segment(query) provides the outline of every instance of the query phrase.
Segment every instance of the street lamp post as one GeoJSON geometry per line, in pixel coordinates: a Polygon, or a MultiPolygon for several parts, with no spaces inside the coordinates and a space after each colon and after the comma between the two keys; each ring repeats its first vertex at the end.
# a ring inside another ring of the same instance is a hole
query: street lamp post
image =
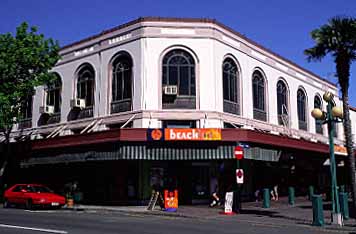
{"type": "Polygon", "coordinates": [[[337,179],[336,172],[336,167],[334,149],[334,138],[333,140],[335,128],[334,123],[340,121],[338,120],[343,118],[342,114],[342,110],[338,107],[333,107],[332,103],[333,101],[333,93],[327,92],[323,95],[323,99],[327,102],[327,111],[326,113],[321,110],[317,108],[312,111],[312,115],[315,119],[322,120],[328,124],[329,146],[330,160],[331,182],[331,188],[332,186],[331,192],[332,212],[331,216],[332,220],[332,224],[342,226],[343,224],[342,216],[340,210],[338,195],[337,179]]]}

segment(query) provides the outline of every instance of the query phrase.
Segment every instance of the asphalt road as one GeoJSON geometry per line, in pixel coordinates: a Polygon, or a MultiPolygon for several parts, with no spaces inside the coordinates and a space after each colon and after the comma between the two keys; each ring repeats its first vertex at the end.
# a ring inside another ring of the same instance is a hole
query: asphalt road
{"type": "Polygon", "coordinates": [[[0,234],[27,234],[44,233],[75,234],[115,234],[128,233],[151,234],[157,233],[178,234],[186,233],[187,234],[199,233],[210,234],[244,234],[248,233],[263,234],[286,233],[290,234],[327,233],[351,233],[343,230],[331,230],[305,225],[288,225],[281,223],[274,223],[247,221],[238,220],[238,216],[223,216],[212,219],[191,219],[175,217],[128,214],[115,212],[99,211],[81,211],[55,210],[46,211],[42,210],[38,211],[31,211],[19,209],[4,209],[0,208],[0,234]]]}

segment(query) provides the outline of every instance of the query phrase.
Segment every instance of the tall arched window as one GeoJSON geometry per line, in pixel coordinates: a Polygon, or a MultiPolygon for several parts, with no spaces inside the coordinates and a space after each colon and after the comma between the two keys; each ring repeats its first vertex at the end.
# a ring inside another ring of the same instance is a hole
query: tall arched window
{"type": "Polygon", "coordinates": [[[254,118],[259,120],[266,121],[267,119],[266,109],[265,98],[265,81],[263,76],[261,72],[256,70],[253,74],[252,80],[253,88],[253,114],[254,118]]]}
{"type": "Polygon", "coordinates": [[[297,103],[298,121],[299,129],[306,130],[307,130],[307,126],[306,111],[306,105],[307,107],[306,99],[306,95],[303,89],[298,89],[297,94],[297,103]]]}
{"type": "Polygon", "coordinates": [[[94,103],[94,88],[95,74],[94,70],[91,66],[87,65],[85,65],[79,70],[78,74],[77,87],[77,98],[84,99],[85,101],[85,106],[88,107],[92,107],[94,103]]]}
{"type": "Polygon", "coordinates": [[[46,124],[56,123],[60,122],[61,102],[61,96],[62,84],[60,76],[56,73],[55,74],[55,80],[46,86],[45,90],[46,94],[46,105],[49,106],[53,106],[54,112],[54,114],[50,116],[46,122],[48,123],[46,124]]]}
{"type": "Polygon", "coordinates": [[[112,63],[112,92],[111,109],[111,113],[115,113],[129,111],[132,109],[132,60],[128,54],[123,53],[118,56],[112,63]]]}
{"type": "Polygon", "coordinates": [[[165,55],[163,59],[162,76],[162,108],[196,108],[196,92],[195,63],[193,57],[189,53],[185,51],[180,49],[176,49],[169,52],[165,55]]]}
{"type": "Polygon", "coordinates": [[[93,67],[88,64],[84,64],[80,69],[77,74],[78,79],[77,80],[77,98],[86,100],[85,101],[85,108],[79,112],[78,116],[76,118],[80,119],[83,118],[93,117],[94,96],[95,76],[95,72],[93,68],[93,67]]]}
{"type": "Polygon", "coordinates": [[[235,114],[240,114],[239,101],[238,72],[238,68],[236,64],[231,58],[228,58],[224,60],[223,65],[223,93],[224,103],[223,108],[224,112],[227,112],[235,114]]]}
{"type": "Polygon", "coordinates": [[[33,95],[31,94],[29,94],[26,99],[22,101],[21,106],[21,114],[18,126],[19,129],[30,128],[32,125],[32,113],[33,99],[33,95]]]}
{"type": "MultiPolygon", "coordinates": [[[[322,120],[315,119],[315,127],[316,133],[323,134],[322,120]]],[[[314,108],[318,108],[322,110],[322,101],[320,97],[321,96],[316,95],[314,98],[314,108]]]]}
{"type": "Polygon", "coordinates": [[[279,125],[289,126],[289,115],[288,96],[288,92],[286,84],[281,80],[280,79],[277,83],[277,105],[278,121],[279,125]]]}

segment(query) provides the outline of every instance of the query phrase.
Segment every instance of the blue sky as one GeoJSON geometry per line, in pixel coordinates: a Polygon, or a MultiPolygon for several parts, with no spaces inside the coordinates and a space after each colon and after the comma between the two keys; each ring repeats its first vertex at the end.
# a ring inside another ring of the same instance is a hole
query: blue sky
{"type": "MultiPolygon", "coordinates": [[[[39,27],[39,31],[49,37],[59,40],[61,46],[74,42],[97,33],[101,31],[127,22],[142,16],[213,18],[241,33],[260,44],[327,79],[335,83],[337,82],[333,75],[335,68],[331,58],[327,58],[320,62],[314,62],[308,63],[303,53],[304,49],[311,47],[313,43],[310,37],[310,31],[327,22],[330,17],[337,15],[343,15],[356,17],[356,0],[297,0],[293,1],[283,0],[220,0],[216,1],[208,0],[181,0],[177,1],[163,0],[98,0],[0,0],[0,33],[13,32],[18,24],[24,21],[39,27]]],[[[356,79],[356,61],[352,66],[351,71],[350,104],[356,106],[356,79]]]]}

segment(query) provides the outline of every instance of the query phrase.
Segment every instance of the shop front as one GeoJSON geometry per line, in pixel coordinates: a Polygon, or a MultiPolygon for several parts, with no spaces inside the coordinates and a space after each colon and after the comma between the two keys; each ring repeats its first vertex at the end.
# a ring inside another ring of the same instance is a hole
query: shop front
{"type": "Polygon", "coordinates": [[[237,184],[235,175],[236,163],[234,151],[237,144],[244,148],[244,159],[240,161],[240,165],[244,170],[245,177],[242,189],[242,200],[254,200],[255,190],[279,184],[282,192],[289,186],[295,186],[299,194],[303,194],[306,190],[308,183],[319,184],[319,178],[326,171],[318,170],[328,155],[322,151],[328,148],[315,143],[309,143],[298,146],[290,143],[295,143],[294,139],[287,139],[294,142],[282,142],[286,139],[268,135],[257,135],[252,131],[241,130],[201,129],[128,129],[120,132],[103,132],[88,134],[81,136],[68,136],[60,138],[56,141],[52,139],[38,141],[33,144],[31,152],[21,160],[19,171],[13,179],[13,183],[26,182],[44,183],[56,190],[65,193],[67,184],[77,182],[79,188],[83,193],[83,203],[94,204],[124,204],[141,205],[147,203],[151,195],[152,188],[178,190],[179,198],[179,204],[191,204],[208,203],[215,188],[214,180],[218,182],[220,192],[233,190],[237,184]],[[274,144],[268,144],[272,139],[274,144]]]}

